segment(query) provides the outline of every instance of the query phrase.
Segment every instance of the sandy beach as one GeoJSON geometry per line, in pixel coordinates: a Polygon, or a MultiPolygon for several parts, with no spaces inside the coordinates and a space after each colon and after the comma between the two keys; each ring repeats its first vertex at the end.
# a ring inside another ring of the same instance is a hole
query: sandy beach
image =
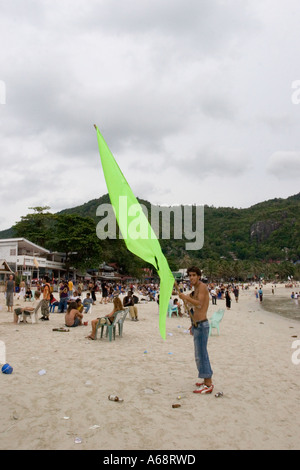
{"type": "MultiPolygon", "coordinates": [[[[105,338],[95,341],[88,340],[91,319],[111,311],[112,305],[101,305],[98,300],[91,314],[84,315],[89,325],[71,329],[67,332],[57,332],[52,329],[64,326],[64,314],[50,314],[50,321],[33,324],[14,324],[11,313],[7,312],[3,292],[0,296],[0,339],[6,346],[6,361],[14,367],[11,375],[0,373],[1,400],[0,405],[0,450],[102,450],[196,450],[299,449],[300,399],[300,365],[292,361],[293,342],[300,339],[300,322],[264,310],[254,297],[254,286],[249,290],[241,291],[238,304],[233,298],[231,311],[226,311],[220,326],[220,336],[214,329],[208,345],[213,372],[214,392],[210,395],[196,395],[192,393],[197,376],[194,358],[193,339],[187,332],[190,322],[189,318],[167,318],[167,339],[163,340],[158,331],[158,304],[151,302],[138,304],[139,322],[132,322],[128,316],[124,325],[123,337],[110,342],[105,338]],[[108,394],[115,394],[124,399],[121,403],[109,401],[108,394]],[[221,391],[223,396],[216,398],[215,394],[221,391]],[[176,403],[180,404],[180,408],[171,408],[176,403]]],[[[278,285],[274,296],[289,298],[292,289],[278,285]]],[[[217,306],[209,305],[208,319],[217,308],[225,307],[225,300],[218,300],[217,306]]],[[[271,296],[270,285],[263,288],[265,297],[271,296]]],[[[15,307],[24,303],[15,297],[15,307]]]]}

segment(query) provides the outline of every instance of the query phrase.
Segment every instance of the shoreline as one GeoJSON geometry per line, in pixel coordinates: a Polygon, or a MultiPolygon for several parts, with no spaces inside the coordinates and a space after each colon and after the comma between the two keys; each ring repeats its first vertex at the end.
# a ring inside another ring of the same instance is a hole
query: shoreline
{"type": "Polygon", "coordinates": [[[300,321],[300,302],[296,303],[294,299],[284,297],[284,296],[270,296],[263,299],[263,302],[261,304],[261,308],[268,312],[276,314],[291,320],[300,321]]]}

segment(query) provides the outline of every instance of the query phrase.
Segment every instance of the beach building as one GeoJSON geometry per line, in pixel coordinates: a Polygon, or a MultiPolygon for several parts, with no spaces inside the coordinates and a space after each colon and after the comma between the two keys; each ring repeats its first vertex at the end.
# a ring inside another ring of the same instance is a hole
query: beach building
{"type": "Polygon", "coordinates": [[[65,254],[56,252],[52,252],[44,248],[33,243],[25,238],[10,238],[6,239],[0,239],[0,260],[5,260],[5,262],[11,271],[17,275],[21,276],[26,276],[27,280],[38,279],[45,275],[59,279],[64,276],[66,272],[65,265],[65,254]]]}
{"type": "Polygon", "coordinates": [[[10,274],[15,274],[4,259],[0,259],[0,285],[4,284],[7,279],[8,279],[10,274]]]}
{"type": "Polygon", "coordinates": [[[96,280],[104,280],[109,282],[112,281],[118,281],[122,279],[122,277],[119,273],[116,266],[114,265],[109,265],[104,262],[100,264],[98,268],[94,269],[87,269],[87,273],[85,277],[85,279],[90,279],[94,278],[96,280]]]}

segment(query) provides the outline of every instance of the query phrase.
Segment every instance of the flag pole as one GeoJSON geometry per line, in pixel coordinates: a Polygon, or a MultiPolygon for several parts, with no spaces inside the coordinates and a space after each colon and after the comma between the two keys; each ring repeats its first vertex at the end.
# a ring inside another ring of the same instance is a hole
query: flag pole
{"type": "MultiPolygon", "coordinates": [[[[195,325],[196,327],[196,325],[193,318],[189,308],[186,301],[184,300],[183,299],[184,305],[185,307],[188,312],[189,315],[192,323],[194,327],[195,325]]],[[[181,293],[178,285],[176,280],[175,280],[174,284],[176,291],[177,289],[178,294],[180,294],[181,293]]]]}

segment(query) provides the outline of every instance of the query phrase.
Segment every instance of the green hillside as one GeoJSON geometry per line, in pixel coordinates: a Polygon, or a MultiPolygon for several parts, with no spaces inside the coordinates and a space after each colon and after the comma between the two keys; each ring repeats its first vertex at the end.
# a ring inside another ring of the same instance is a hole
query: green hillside
{"type": "MultiPolygon", "coordinates": [[[[189,256],[196,259],[212,259],[216,260],[223,256],[228,259],[274,261],[281,261],[288,259],[295,262],[300,259],[300,218],[299,214],[300,200],[300,193],[285,199],[274,199],[260,203],[246,209],[241,209],[221,207],[217,208],[210,206],[204,206],[204,245],[202,249],[195,252],[189,251],[189,256]]],[[[96,209],[100,204],[109,203],[109,196],[105,195],[100,198],[70,209],[66,209],[60,213],[76,214],[93,218],[96,224],[101,218],[96,217],[96,209]]],[[[175,260],[184,256],[186,240],[176,240],[172,237],[172,244],[167,240],[161,240],[161,245],[168,255],[175,260]]],[[[149,215],[151,204],[147,201],[139,199],[140,203],[144,204],[148,209],[149,215]]],[[[171,218],[171,236],[173,226],[171,218]]]]}
{"type": "MultiPolygon", "coordinates": [[[[193,262],[204,268],[208,274],[226,277],[244,277],[265,274],[283,276],[298,272],[300,256],[300,219],[299,214],[300,193],[285,199],[277,198],[257,204],[245,209],[204,206],[204,244],[202,250],[185,250],[186,239],[174,239],[173,234],[174,221],[171,216],[171,235],[170,240],[161,240],[161,246],[173,270],[184,267],[193,262]]],[[[126,251],[124,240],[99,240],[96,236],[94,242],[101,245],[102,260],[108,262],[117,262],[124,272],[130,270],[129,266],[132,262],[132,255],[126,251]]],[[[73,215],[88,218],[90,226],[94,224],[94,231],[101,218],[96,216],[98,205],[111,203],[107,194],[97,199],[94,199],[82,205],[64,210],[54,215],[73,215]]],[[[0,238],[4,238],[16,236],[27,236],[19,229],[24,226],[17,223],[13,228],[0,232],[0,238]]],[[[146,206],[150,215],[150,202],[140,199],[138,201],[146,206]]],[[[45,247],[52,249],[51,236],[47,238],[45,247]]],[[[45,223],[54,224],[53,220],[47,218],[45,223]]],[[[195,212],[193,216],[195,228],[195,212]]]]}

